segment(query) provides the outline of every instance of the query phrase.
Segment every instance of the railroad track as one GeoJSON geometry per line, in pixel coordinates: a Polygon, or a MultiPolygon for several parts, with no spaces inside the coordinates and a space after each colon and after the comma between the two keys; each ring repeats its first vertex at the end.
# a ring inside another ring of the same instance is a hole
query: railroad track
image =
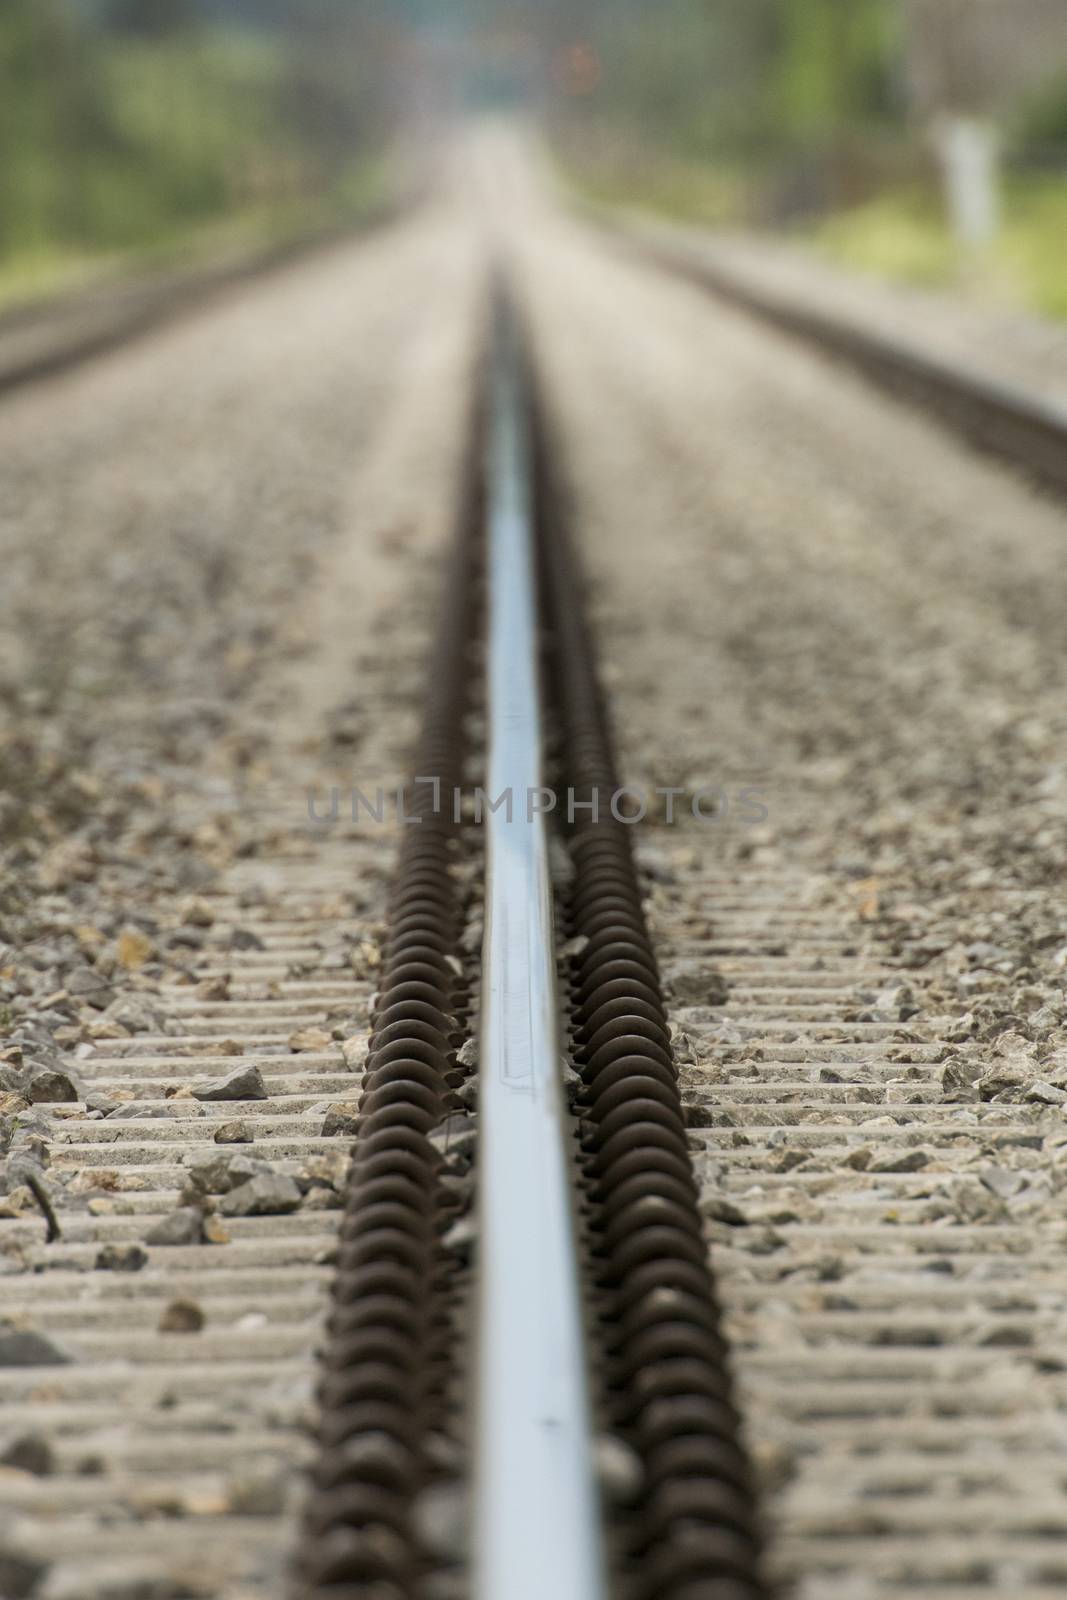
{"type": "MultiPolygon", "coordinates": [[[[1063,1582],[1062,1334],[1067,1305],[1055,1265],[1064,1225],[1026,1207],[1055,1180],[1063,1117],[1055,1086],[1036,1099],[1009,1060],[998,1083],[948,1077],[959,1029],[921,970],[908,970],[861,919],[849,891],[802,867],[704,851],[653,817],[638,831],[611,813],[620,778],[560,468],[560,440],[513,315],[501,301],[473,407],[453,544],[445,572],[394,866],[380,830],[292,828],[289,791],[263,802],[271,862],[235,861],[218,891],[175,916],[175,936],[188,941],[191,980],[170,996],[171,1026],[98,1041],[81,1069],[98,1102],[60,1106],[50,1172],[68,1180],[55,1244],[34,1211],[2,1223],[17,1310],[52,1352],[0,1373],[4,1442],[49,1421],[53,1464],[10,1481],[18,1545],[0,1544],[0,1572],[11,1595],[343,1599],[745,1600],[779,1590],[809,1597],[1052,1595],[1063,1582]],[[252,1058],[261,1076],[253,1097],[200,1098],[252,1058]],[[234,1205],[259,1160],[276,1169],[262,1208],[234,1205]],[[146,1229],[181,1215],[186,1236],[140,1251],[146,1229]]],[[[798,782],[797,828],[821,827],[798,782]]],[[[21,1126],[32,1156],[39,1111],[21,1126]]]]}
{"type": "MultiPolygon", "coordinates": [[[[609,811],[619,783],[550,446],[515,317],[501,297],[469,429],[470,440],[394,875],[377,949],[348,961],[361,901],[343,891],[381,861],[381,840],[314,827],[280,845],[270,870],[238,862],[215,894],[180,909],[175,934],[194,955],[195,977],[168,996],[169,1021],[102,1038],[79,1064],[78,1098],[48,1122],[33,1109],[19,1118],[15,1157],[41,1156],[59,1210],[60,1238],[48,1243],[28,1201],[2,1227],[18,1282],[14,1323],[29,1339],[0,1374],[5,1438],[14,1437],[14,1523],[0,1569],[11,1596],[134,1593],[327,1596],[498,1595],[744,1600],[763,1594],[752,1486],[706,1254],[664,1004],[627,827],[609,811]],[[308,1375],[325,1285],[331,1293],[310,1449],[308,1375]],[[489,797],[482,828],[452,809],[452,796],[472,782],[489,797]],[[292,1520],[294,1470],[306,1463],[311,1485],[299,1534],[292,1520]],[[537,810],[551,791],[576,798],[574,823],[537,810]],[[45,1469],[21,1469],[41,1444],[48,1437],[45,1469]],[[371,1029],[363,1063],[359,1017],[366,1007],[371,1029]],[[512,790],[514,816],[490,803],[512,790]],[[328,1212],[344,1205],[336,1240],[328,1212]]],[[[281,795],[262,798],[266,830],[281,795]]]]}
{"type": "Polygon", "coordinates": [[[393,893],[335,1285],[317,1461],[298,1592],[321,1600],[333,1593],[415,1594],[431,1572],[433,1594],[678,1597],[762,1595],[753,1494],[706,1255],[664,1005],[626,823],[610,814],[619,785],[577,577],[512,311],[500,300],[482,407],[485,459],[474,456],[433,659],[409,812],[421,822],[405,841],[393,893]],[[461,959],[465,910],[457,872],[464,713],[469,695],[472,579],[481,524],[487,531],[486,848],[481,976],[461,959]],[[434,1525],[466,1469],[471,1481],[473,1538],[444,1586],[443,1553],[417,1534],[434,1525]],[[461,1220],[473,1147],[477,1195],[476,1267],[457,1261],[471,1242],[461,1220]],[[551,694],[541,707],[539,628],[552,638],[551,694]],[[550,871],[549,824],[563,794],[573,820],[554,836],[559,858],[550,871]],[[616,1506],[604,1507],[604,1462],[615,1457],[616,1506]],[[459,1065],[477,1035],[477,1084],[459,1065]],[[546,758],[546,716],[559,739],[556,760],[546,758]]]}
{"type": "MultiPolygon", "coordinates": [[[[353,229],[325,227],[284,242],[197,267],[151,272],[23,307],[0,314],[0,396],[48,380],[129,345],[148,334],[197,311],[214,300],[315,254],[343,244],[353,229]]],[[[394,221],[414,202],[413,191],[371,208],[357,230],[367,234],[394,221]]]]}
{"type": "Polygon", "coordinates": [[[634,252],[794,338],[798,338],[854,368],[883,390],[928,411],[938,422],[980,450],[1022,470],[1030,478],[1058,495],[1067,494],[1067,410],[996,378],[941,359],[918,346],[884,336],[849,319],[831,315],[752,282],[745,274],[701,250],[683,233],[652,225],[618,225],[606,222],[608,233],[634,252]]]}

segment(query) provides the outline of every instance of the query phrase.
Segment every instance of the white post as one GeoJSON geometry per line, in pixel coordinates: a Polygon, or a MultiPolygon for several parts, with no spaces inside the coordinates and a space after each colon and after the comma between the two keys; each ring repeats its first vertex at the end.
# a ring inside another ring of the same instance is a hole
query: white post
{"type": "Polygon", "coordinates": [[[1000,230],[1001,213],[999,183],[999,145],[996,128],[991,122],[977,117],[954,114],[943,117],[936,127],[935,134],[944,182],[947,205],[953,232],[958,243],[970,249],[981,248],[994,241],[1000,230]]]}

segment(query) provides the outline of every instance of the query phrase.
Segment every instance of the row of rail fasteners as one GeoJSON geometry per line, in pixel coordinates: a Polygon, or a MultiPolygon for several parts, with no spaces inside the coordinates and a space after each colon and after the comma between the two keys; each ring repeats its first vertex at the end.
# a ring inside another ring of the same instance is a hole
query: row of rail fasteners
{"type": "Polygon", "coordinates": [[[323,1361],[319,1437],[295,1593],[303,1600],[413,1600],[423,1592],[499,1600],[756,1600],[764,1594],[754,1498],[701,1224],[670,1035],[628,828],[611,815],[585,817],[558,836],[567,871],[553,867],[547,816],[490,809],[484,824],[484,925],[480,973],[465,970],[462,825],[433,803],[433,784],[457,785],[463,776],[480,597],[484,588],[486,773],[489,794],[543,789],[550,721],[568,783],[612,793],[617,784],[594,653],[538,400],[514,310],[499,294],[429,678],[410,811],[395,878],[323,1361]],[[426,1508],[450,1479],[469,1492],[468,1530],[460,1551],[435,1549],[426,1508]],[[476,1189],[476,1257],[471,1270],[448,1249],[450,1229],[476,1189]],[[634,1465],[626,1494],[604,1493],[603,1453],[612,1446],[634,1465]],[[477,1031],[475,1093],[462,1065],[477,1031]],[[561,933],[569,936],[570,965],[558,966],[561,933]]]}

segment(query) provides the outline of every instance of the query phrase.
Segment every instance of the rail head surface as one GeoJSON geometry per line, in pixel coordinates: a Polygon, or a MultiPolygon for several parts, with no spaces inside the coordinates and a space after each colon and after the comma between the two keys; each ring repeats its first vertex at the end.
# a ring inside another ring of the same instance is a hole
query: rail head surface
{"type": "Polygon", "coordinates": [[[595,1467],[576,1231],[572,1138],[561,1078],[561,1026],[555,979],[555,935],[544,819],[527,801],[542,788],[542,739],[535,583],[532,475],[516,338],[510,312],[500,303],[494,345],[487,454],[489,615],[488,694],[488,798],[512,797],[487,815],[487,868],[480,1063],[480,1179],[475,1550],[476,1600],[603,1600],[607,1590],[595,1467]]]}

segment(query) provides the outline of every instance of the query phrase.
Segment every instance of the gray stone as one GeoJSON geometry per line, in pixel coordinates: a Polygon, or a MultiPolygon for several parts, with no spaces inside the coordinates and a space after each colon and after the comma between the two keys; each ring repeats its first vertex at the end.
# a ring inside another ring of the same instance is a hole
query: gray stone
{"type": "Polygon", "coordinates": [[[164,1013],[142,997],[134,996],[126,996],[118,999],[108,1007],[107,1016],[133,1033],[159,1033],[163,1031],[164,1013]]]}
{"type": "Polygon", "coordinates": [[[671,995],[678,1005],[720,1006],[726,1004],[729,994],[729,985],[723,975],[710,966],[697,963],[679,965],[671,971],[668,982],[671,995]]]}
{"type": "Polygon", "coordinates": [[[930,1158],[928,1152],[920,1149],[911,1149],[895,1153],[869,1163],[867,1170],[872,1174],[889,1174],[910,1173],[920,1171],[928,1165],[930,1158]]]}
{"type": "Polygon", "coordinates": [[[1040,1080],[1028,1086],[1024,1096],[1026,1101],[1050,1105],[1061,1105],[1067,1102],[1067,1091],[1057,1087],[1043,1080],[1040,1080]]]}
{"type": "Polygon", "coordinates": [[[1003,1099],[1010,1101],[1021,1099],[1033,1078],[1033,1068],[1009,1060],[994,1066],[981,1077],[978,1084],[980,1098],[984,1101],[1003,1099]]]}
{"type": "Polygon", "coordinates": [[[745,1226],[748,1220],[745,1215],[738,1207],[721,1195],[711,1195],[701,1199],[699,1207],[701,1213],[710,1220],[733,1226],[745,1226]]]}
{"type": "Polygon", "coordinates": [[[769,1255],[784,1247],[786,1240],[769,1225],[746,1230],[745,1234],[739,1236],[744,1242],[744,1246],[750,1253],[758,1255],[769,1255]]]}
{"type": "Polygon", "coordinates": [[[473,1160],[477,1137],[475,1118],[457,1113],[446,1118],[429,1136],[430,1141],[449,1164],[470,1165],[473,1160]]]}
{"type": "Polygon", "coordinates": [[[158,1221],[146,1234],[145,1241],[148,1245],[169,1246],[181,1246],[199,1243],[202,1235],[202,1214],[196,1207],[183,1206],[158,1221]]]}
{"type": "Polygon", "coordinates": [[[61,1069],[45,1068],[33,1074],[25,1091],[31,1102],[40,1103],[77,1102],[81,1097],[81,1092],[73,1075],[61,1069]]]}
{"type": "Polygon", "coordinates": [[[0,1465],[41,1477],[51,1475],[55,1469],[55,1454],[49,1441],[43,1434],[30,1432],[20,1435],[5,1443],[0,1453],[0,1465]]]}
{"type": "Polygon", "coordinates": [[[75,970],[67,975],[64,986],[69,994],[99,1010],[104,1010],[111,1002],[114,997],[112,988],[101,974],[88,967],[84,967],[75,970]]]}
{"type": "Polygon", "coordinates": [[[476,1219],[473,1215],[465,1215],[456,1220],[446,1231],[442,1241],[444,1248],[455,1255],[460,1261],[469,1262],[472,1258],[478,1241],[478,1231],[476,1219]]]}
{"type": "Polygon", "coordinates": [[[687,1128],[710,1128],[719,1125],[721,1114],[714,1106],[695,1102],[685,1104],[683,1108],[684,1123],[687,1128]]]}
{"type": "Polygon", "coordinates": [[[54,1366],[71,1364],[73,1358],[50,1339],[33,1330],[8,1327],[0,1331],[0,1367],[21,1367],[54,1366]]]}
{"type": "Polygon", "coordinates": [[[144,1101],[134,1101],[122,1103],[106,1114],[106,1120],[154,1120],[165,1119],[171,1114],[166,1106],[144,1101]]]}
{"type": "Polygon", "coordinates": [[[225,1196],[219,1207],[222,1214],[229,1216],[274,1215],[291,1213],[298,1208],[301,1198],[300,1190],[295,1180],[282,1174],[268,1173],[245,1182],[225,1196]]]}
{"type": "Polygon", "coordinates": [[[353,1136],[358,1132],[359,1114],[357,1102],[343,1102],[332,1105],[327,1112],[321,1131],[322,1137],[353,1136]]]}
{"type": "Polygon", "coordinates": [[[0,1543],[0,1594],[7,1600],[26,1600],[35,1593],[48,1570],[48,1564],[5,1540],[0,1543]]]}
{"type": "Polygon", "coordinates": [[[201,1331],[205,1322],[204,1312],[197,1302],[185,1299],[175,1299],[168,1303],[160,1317],[158,1331],[165,1333],[189,1334],[201,1331]]]}
{"type": "Polygon", "coordinates": [[[219,1101],[262,1100],[268,1098],[268,1093],[259,1067],[254,1063],[246,1063],[227,1074],[193,1090],[194,1096],[201,1101],[219,1101]]]}
{"type": "Polygon", "coordinates": [[[95,1269],[130,1273],[140,1271],[147,1263],[149,1259],[147,1252],[138,1244],[123,1245],[117,1244],[109,1244],[102,1247],[97,1253],[94,1264],[95,1269]]]}
{"type": "Polygon", "coordinates": [[[1009,963],[1011,959],[1010,954],[1006,949],[986,941],[978,941],[969,945],[964,949],[963,954],[972,967],[990,968],[1002,963],[1009,963]]]}
{"type": "Polygon", "coordinates": [[[348,1152],[336,1149],[330,1149],[306,1158],[299,1168],[292,1174],[303,1192],[326,1189],[339,1194],[344,1192],[350,1166],[348,1152]]]}
{"type": "Polygon", "coordinates": [[[366,1035],[355,1034],[342,1040],[340,1046],[342,1057],[347,1068],[353,1071],[360,1071],[365,1065],[368,1054],[368,1039],[366,1035]]]}
{"type": "Polygon", "coordinates": [[[986,1069],[985,1063],[961,1056],[953,1056],[944,1064],[941,1080],[943,1096],[945,1100],[956,1102],[969,1102],[978,1100],[980,1096],[978,1084],[986,1069]]]}
{"type": "Polygon", "coordinates": [[[285,1510],[288,1474],[282,1467],[256,1464],[235,1472],[229,1480],[227,1495],[231,1511],[238,1515],[275,1517],[285,1510]]]}
{"type": "Polygon", "coordinates": [[[468,1078],[453,1091],[456,1099],[468,1112],[473,1113],[477,1111],[480,1096],[479,1081],[477,1075],[473,1075],[468,1078]]]}
{"type": "Polygon", "coordinates": [[[568,1106],[574,1108],[581,1094],[583,1087],[581,1075],[568,1061],[564,1060],[561,1067],[561,1074],[564,1093],[568,1106]]]}
{"type": "Polygon", "coordinates": [[[214,1142],[219,1145],[238,1144],[254,1143],[254,1131],[252,1126],[248,1121],[236,1120],[221,1125],[214,1133],[214,1142]]]}
{"type": "Polygon", "coordinates": [[[221,1151],[191,1165],[189,1171],[193,1185],[204,1194],[226,1194],[256,1177],[273,1175],[273,1169],[268,1163],[258,1160],[242,1151],[236,1152],[221,1151]]]}
{"type": "Polygon", "coordinates": [[[1009,1169],[995,1168],[986,1168],[979,1172],[978,1176],[984,1187],[999,1198],[1005,1200],[1019,1193],[1026,1185],[1026,1179],[1020,1174],[1009,1169]]]}

